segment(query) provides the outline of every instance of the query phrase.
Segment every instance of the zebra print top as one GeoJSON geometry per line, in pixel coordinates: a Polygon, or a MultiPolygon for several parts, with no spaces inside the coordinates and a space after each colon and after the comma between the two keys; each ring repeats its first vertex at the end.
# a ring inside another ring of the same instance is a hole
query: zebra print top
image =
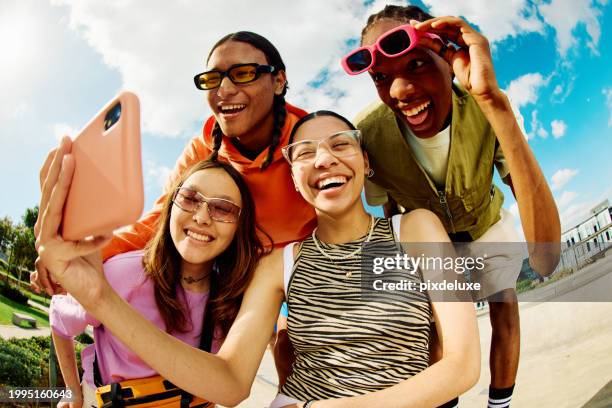
{"type": "MultiPolygon", "coordinates": [[[[294,263],[287,287],[288,321],[288,333],[296,354],[292,373],[281,390],[282,394],[301,400],[335,398],[359,395],[387,388],[418,373],[427,367],[431,309],[426,294],[412,294],[408,297],[387,293],[371,297],[363,296],[361,276],[361,259],[359,255],[340,261],[332,261],[322,255],[315,246],[314,240],[310,237],[302,243],[294,263]]],[[[396,244],[390,219],[376,219],[371,242],[396,244]]],[[[325,252],[334,257],[346,255],[361,247],[364,237],[360,240],[338,245],[319,243],[325,252]]],[[[417,273],[412,279],[421,282],[423,278],[417,273]]]]}

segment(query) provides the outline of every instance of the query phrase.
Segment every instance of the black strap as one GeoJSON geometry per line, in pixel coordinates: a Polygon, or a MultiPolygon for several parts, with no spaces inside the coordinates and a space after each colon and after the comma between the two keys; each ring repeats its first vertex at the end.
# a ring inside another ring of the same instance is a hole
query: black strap
{"type": "Polygon", "coordinates": [[[94,384],[98,387],[104,386],[101,375],[99,367],[97,358],[97,354],[94,349],[94,360],[93,364],[94,378],[94,384]]]}
{"type": "Polygon", "coordinates": [[[212,352],[212,343],[214,335],[214,324],[211,309],[211,299],[215,298],[217,294],[218,267],[216,263],[215,263],[212,270],[210,284],[209,294],[205,309],[203,316],[202,331],[200,339],[199,349],[212,352]]]}

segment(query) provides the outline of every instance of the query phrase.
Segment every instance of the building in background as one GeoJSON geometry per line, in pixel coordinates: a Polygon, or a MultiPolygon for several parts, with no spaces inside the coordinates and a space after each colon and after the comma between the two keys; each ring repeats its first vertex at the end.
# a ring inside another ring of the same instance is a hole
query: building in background
{"type": "Polygon", "coordinates": [[[612,246],[612,208],[608,199],[593,208],[586,219],[577,225],[563,233],[561,239],[563,247],[561,259],[557,270],[569,269],[576,270],[604,255],[605,251],[612,246]]]}

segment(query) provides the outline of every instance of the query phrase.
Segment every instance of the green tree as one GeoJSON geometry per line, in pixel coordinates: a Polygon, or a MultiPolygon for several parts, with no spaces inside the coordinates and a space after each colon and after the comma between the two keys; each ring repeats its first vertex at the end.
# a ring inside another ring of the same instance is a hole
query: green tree
{"type": "Polygon", "coordinates": [[[6,254],[11,243],[13,239],[14,231],[12,220],[7,216],[3,217],[5,218],[0,219],[0,251],[6,254]]]}
{"type": "Polygon", "coordinates": [[[26,209],[25,213],[22,217],[23,224],[27,227],[33,231],[35,223],[36,223],[38,216],[39,212],[39,208],[37,204],[35,207],[29,208],[26,209]]]}
{"type": "Polygon", "coordinates": [[[13,243],[13,262],[18,266],[19,272],[19,278],[21,281],[22,268],[29,270],[33,270],[37,254],[35,247],[35,238],[32,230],[25,225],[21,224],[16,227],[15,232],[15,239],[13,243]]]}

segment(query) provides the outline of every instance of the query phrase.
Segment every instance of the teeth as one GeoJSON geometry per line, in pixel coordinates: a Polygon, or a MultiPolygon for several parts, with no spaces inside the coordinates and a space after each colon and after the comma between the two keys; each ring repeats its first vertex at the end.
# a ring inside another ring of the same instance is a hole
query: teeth
{"type": "Polygon", "coordinates": [[[206,242],[210,242],[212,239],[212,237],[207,235],[199,234],[189,230],[187,230],[187,235],[192,238],[196,240],[206,242]]]}
{"type": "Polygon", "coordinates": [[[430,105],[430,101],[428,101],[411,109],[403,110],[404,115],[409,116],[414,116],[421,112],[422,111],[430,105]]]}
{"type": "Polygon", "coordinates": [[[347,178],[344,176],[333,176],[335,177],[331,177],[318,181],[317,186],[320,190],[321,189],[330,184],[334,183],[338,183],[343,184],[347,182],[347,178]]]}
{"type": "Polygon", "coordinates": [[[238,110],[243,109],[247,106],[244,104],[233,104],[229,105],[224,105],[220,106],[220,110],[223,112],[235,110],[238,110]]]}

